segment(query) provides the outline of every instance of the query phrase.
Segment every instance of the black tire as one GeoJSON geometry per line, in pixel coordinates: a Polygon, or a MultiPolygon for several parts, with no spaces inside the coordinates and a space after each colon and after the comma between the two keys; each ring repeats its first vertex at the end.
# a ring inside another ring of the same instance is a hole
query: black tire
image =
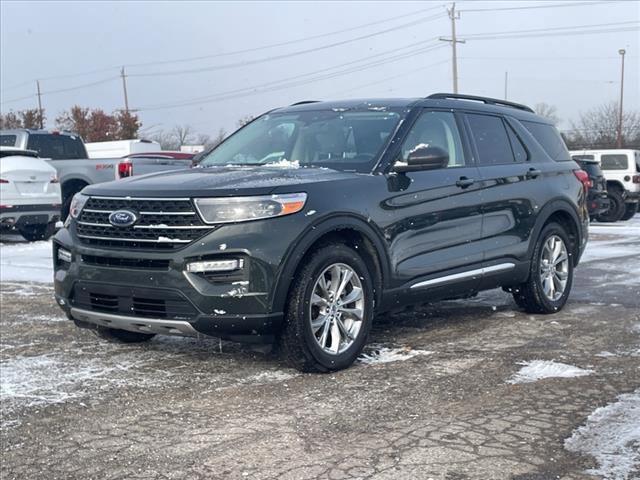
{"type": "Polygon", "coordinates": [[[631,219],[638,211],[639,204],[637,203],[626,203],[624,212],[620,220],[622,221],[626,221],[631,219]]]}
{"type": "Polygon", "coordinates": [[[150,334],[130,331],[99,326],[94,331],[98,337],[113,343],[142,343],[151,340],[156,334],[150,334]]]}
{"type": "Polygon", "coordinates": [[[356,251],[341,243],[333,243],[318,249],[309,256],[293,281],[285,314],[285,324],[278,338],[278,346],[283,358],[290,366],[304,372],[315,372],[324,373],[348,368],[356,359],[364,347],[372,324],[374,307],[374,293],[372,277],[365,263],[356,251]],[[342,264],[353,270],[358,277],[364,297],[362,320],[359,331],[344,352],[331,354],[324,351],[318,342],[311,326],[312,314],[311,297],[317,281],[329,267],[338,264],[342,264]]]}
{"type": "Polygon", "coordinates": [[[609,209],[605,212],[602,213],[597,216],[597,220],[601,222],[616,222],[621,219],[625,212],[625,202],[621,190],[618,188],[610,188],[607,193],[610,203],[609,209]]]}
{"type": "Polygon", "coordinates": [[[532,257],[528,280],[524,283],[516,287],[511,289],[515,301],[518,306],[529,313],[550,314],[560,311],[564,306],[570,293],[573,281],[573,276],[574,268],[570,242],[565,230],[558,224],[552,222],[545,226],[540,234],[535,246],[532,257]],[[541,271],[543,248],[548,239],[553,236],[559,237],[563,242],[568,254],[567,269],[567,281],[561,296],[555,300],[548,297],[544,292],[541,276],[541,271]]]}
{"type": "Polygon", "coordinates": [[[26,240],[31,242],[33,241],[46,240],[50,238],[54,232],[54,224],[46,224],[44,225],[30,225],[19,228],[19,232],[26,240]]]}

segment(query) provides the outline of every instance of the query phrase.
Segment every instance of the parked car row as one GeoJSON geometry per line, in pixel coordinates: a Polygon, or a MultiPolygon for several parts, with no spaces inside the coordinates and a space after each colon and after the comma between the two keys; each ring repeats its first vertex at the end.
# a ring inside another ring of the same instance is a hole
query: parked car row
{"type": "MultiPolygon", "coordinates": [[[[168,151],[151,151],[132,153],[116,158],[88,158],[85,146],[81,138],[73,133],[41,130],[18,129],[0,131],[0,144],[2,148],[2,177],[0,181],[2,196],[0,208],[2,231],[16,230],[29,240],[48,238],[53,233],[56,221],[66,219],[73,196],[88,185],[134,176],[170,170],[190,168],[194,154],[168,151]],[[47,189],[38,183],[43,173],[56,178],[47,189]],[[47,209],[42,208],[43,202],[49,202],[46,196],[55,194],[55,202],[47,203],[47,209]]],[[[127,142],[130,146],[159,147],[156,143],[144,142],[137,140],[125,142],[103,142],[113,144],[103,148],[102,152],[119,153],[140,150],[140,148],[125,148],[127,142]]],[[[98,151],[94,143],[94,151],[98,151]]]]}
{"type": "Polygon", "coordinates": [[[591,218],[603,222],[613,222],[630,220],[638,211],[640,203],[640,151],[627,149],[609,149],[607,150],[587,150],[571,151],[572,158],[588,173],[592,183],[588,205],[591,218]]]}

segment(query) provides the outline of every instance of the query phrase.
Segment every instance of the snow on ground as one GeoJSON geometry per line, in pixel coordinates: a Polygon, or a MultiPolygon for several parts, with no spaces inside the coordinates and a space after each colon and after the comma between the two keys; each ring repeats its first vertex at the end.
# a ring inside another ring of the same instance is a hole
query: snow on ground
{"type": "Polygon", "coordinates": [[[0,243],[0,281],[4,283],[8,281],[50,283],[54,282],[53,281],[52,248],[51,241],[47,241],[10,243],[3,237],[0,243]]]}
{"type": "Polygon", "coordinates": [[[376,346],[370,346],[370,353],[363,353],[359,358],[359,362],[366,364],[379,364],[400,361],[404,361],[419,355],[429,355],[434,352],[424,350],[412,349],[408,347],[393,348],[376,346]]]}
{"type": "Polygon", "coordinates": [[[591,370],[587,370],[567,364],[544,360],[534,360],[527,362],[521,362],[520,365],[525,365],[506,383],[517,384],[534,382],[546,378],[567,378],[585,376],[594,372],[591,370]]]}
{"type": "Polygon", "coordinates": [[[571,437],[565,440],[565,448],[572,452],[594,456],[599,467],[587,471],[586,473],[600,476],[608,480],[628,480],[640,478],[640,389],[632,393],[620,395],[615,403],[596,409],[587,419],[585,424],[574,431],[571,437]]]}

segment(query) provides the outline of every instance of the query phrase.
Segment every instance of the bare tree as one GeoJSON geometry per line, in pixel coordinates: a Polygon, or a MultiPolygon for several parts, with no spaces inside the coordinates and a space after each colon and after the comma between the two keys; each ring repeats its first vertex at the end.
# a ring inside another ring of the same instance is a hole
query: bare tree
{"type": "Polygon", "coordinates": [[[255,117],[251,115],[245,115],[238,120],[237,123],[238,128],[240,128],[251,122],[255,117]]]}
{"type": "Polygon", "coordinates": [[[178,150],[181,145],[193,144],[196,138],[193,129],[190,125],[178,125],[173,128],[171,132],[174,137],[178,147],[178,150]]]}
{"type": "Polygon", "coordinates": [[[555,106],[542,102],[535,104],[534,110],[537,114],[549,120],[557,125],[560,120],[557,114],[557,109],[555,106]]]}
{"type": "MultiPolygon", "coordinates": [[[[619,108],[617,102],[611,102],[597,107],[582,114],[577,122],[571,122],[571,129],[565,133],[568,146],[575,149],[582,148],[616,148],[618,125],[619,108]]],[[[640,111],[629,109],[623,112],[622,127],[622,142],[623,148],[640,148],[640,111]]]]}
{"type": "Polygon", "coordinates": [[[161,130],[153,134],[148,135],[148,139],[158,142],[163,150],[179,150],[180,144],[173,133],[161,130]]]}

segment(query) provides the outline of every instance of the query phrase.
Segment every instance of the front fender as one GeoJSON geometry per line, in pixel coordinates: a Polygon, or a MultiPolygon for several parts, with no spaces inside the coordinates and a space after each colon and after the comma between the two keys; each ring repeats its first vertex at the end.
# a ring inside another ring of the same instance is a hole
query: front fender
{"type": "MultiPolygon", "coordinates": [[[[388,251],[382,234],[377,227],[358,215],[346,213],[341,213],[325,217],[307,227],[290,247],[278,272],[272,303],[273,312],[284,311],[289,291],[297,270],[305,256],[316,243],[329,234],[347,229],[358,232],[372,244],[378,257],[382,277],[379,290],[383,289],[389,278],[390,267],[388,251]]],[[[382,292],[378,291],[376,296],[380,297],[382,292]]]]}

